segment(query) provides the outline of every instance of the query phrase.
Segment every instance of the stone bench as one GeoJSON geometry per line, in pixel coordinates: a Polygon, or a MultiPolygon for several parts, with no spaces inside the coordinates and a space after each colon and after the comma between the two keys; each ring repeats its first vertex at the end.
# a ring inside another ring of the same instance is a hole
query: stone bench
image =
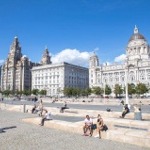
{"type": "MultiPolygon", "coordinates": [[[[135,130],[131,128],[125,128],[115,127],[115,125],[120,125],[122,120],[123,122],[122,126],[123,125],[128,126],[129,122],[127,121],[131,121],[130,124],[132,124],[134,127],[134,123],[136,126],[140,126],[143,124],[143,121],[141,125],[139,122],[136,121],[135,123],[130,120],[127,120],[123,121],[123,119],[118,120],[112,119],[114,120],[110,120],[113,118],[107,118],[105,122],[108,127],[108,129],[106,132],[104,131],[101,133],[102,137],[102,139],[106,139],[110,140],[115,141],[137,145],[145,147],[150,147],[150,132],[149,132],[142,130],[135,130]],[[110,122],[112,122],[114,127],[112,129],[110,122]],[[138,125],[137,123],[138,123],[140,124],[138,125]],[[109,123],[108,121],[109,119],[109,123]]],[[[45,121],[44,127],[56,129],[62,130],[68,132],[74,133],[82,135],[83,133],[83,127],[84,123],[83,121],[74,123],[70,122],[63,121],[59,120],[51,120],[49,121],[45,121]]],[[[35,117],[37,118],[27,118],[22,120],[29,123],[31,123],[38,125],[39,124],[41,119],[40,117],[35,117]]],[[[98,133],[97,130],[94,130],[93,135],[93,137],[98,137],[98,133]]],[[[148,122],[146,122],[146,126],[148,126],[148,122]]]]}
{"type": "Polygon", "coordinates": [[[71,109],[67,110],[67,109],[63,111],[66,113],[72,113],[77,114],[78,112],[79,111],[73,110],[69,110],[71,109]]]}
{"type": "Polygon", "coordinates": [[[109,128],[113,129],[118,128],[123,128],[137,130],[137,132],[140,130],[146,131],[150,131],[150,122],[148,121],[144,121],[134,120],[128,119],[112,118],[107,118],[103,120],[105,121],[105,122],[109,127],[109,128]]]}

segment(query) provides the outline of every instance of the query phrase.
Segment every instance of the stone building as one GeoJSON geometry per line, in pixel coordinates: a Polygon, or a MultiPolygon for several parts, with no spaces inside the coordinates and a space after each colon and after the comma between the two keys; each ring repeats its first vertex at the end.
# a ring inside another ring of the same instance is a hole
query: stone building
{"type": "Polygon", "coordinates": [[[66,87],[71,87],[84,89],[89,87],[89,75],[88,68],[83,67],[71,64],[64,62],[56,64],[52,64],[49,55],[48,50],[47,48],[44,52],[42,59],[42,61],[41,61],[43,65],[34,67],[32,69],[32,89],[46,90],[47,91],[47,95],[52,96],[59,96],[63,95],[62,90],[66,87]]]}
{"type": "Polygon", "coordinates": [[[0,92],[1,90],[1,67],[3,66],[0,66],[0,92]]]}
{"type": "Polygon", "coordinates": [[[119,64],[103,65],[99,63],[99,59],[96,54],[94,54],[90,57],[89,62],[89,85],[90,87],[99,86],[104,88],[106,84],[110,86],[113,90],[116,83],[117,84],[118,84],[125,88],[126,83],[128,83],[136,85],[139,83],[143,83],[150,87],[150,47],[147,41],[143,35],[139,33],[139,29],[135,26],[134,31],[130,38],[129,39],[126,49],[126,58],[124,62],[125,63],[119,64]]]}
{"type": "Polygon", "coordinates": [[[22,91],[26,89],[31,89],[31,69],[35,64],[31,62],[28,58],[28,57],[22,55],[21,50],[21,49],[18,38],[16,37],[15,37],[13,42],[11,46],[10,47],[10,51],[8,55],[8,57],[2,66],[1,71],[1,89],[2,91],[6,90],[17,91],[22,91]]]}

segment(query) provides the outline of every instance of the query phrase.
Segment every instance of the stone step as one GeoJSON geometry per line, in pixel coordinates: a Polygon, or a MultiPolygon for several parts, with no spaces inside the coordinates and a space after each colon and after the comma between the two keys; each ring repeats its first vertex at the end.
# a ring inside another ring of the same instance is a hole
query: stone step
{"type": "MultiPolygon", "coordinates": [[[[145,131],[141,130],[134,130],[132,129],[118,128],[117,127],[112,129],[110,127],[106,132],[104,131],[100,134],[102,134],[102,138],[114,141],[122,142],[136,145],[146,147],[150,147],[150,132],[145,131]]],[[[66,122],[66,121],[55,120],[51,120],[49,121],[45,121],[45,123],[44,127],[57,129],[58,130],[62,130],[68,132],[79,134],[83,135],[83,121],[75,123],[66,122]]],[[[33,123],[38,125],[40,122],[41,118],[37,117],[38,118],[30,118],[24,119],[22,120],[29,123],[33,123]]],[[[93,137],[98,137],[98,133],[97,130],[94,130],[93,135],[93,137]]]]}

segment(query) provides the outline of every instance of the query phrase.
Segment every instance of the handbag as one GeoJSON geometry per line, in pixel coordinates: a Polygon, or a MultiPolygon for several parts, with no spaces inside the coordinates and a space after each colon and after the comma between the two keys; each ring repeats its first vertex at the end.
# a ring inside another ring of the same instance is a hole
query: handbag
{"type": "Polygon", "coordinates": [[[97,129],[97,124],[92,124],[91,127],[92,131],[93,130],[97,129]]]}
{"type": "Polygon", "coordinates": [[[107,125],[105,124],[104,123],[102,131],[105,131],[105,133],[108,129],[107,125]]]}

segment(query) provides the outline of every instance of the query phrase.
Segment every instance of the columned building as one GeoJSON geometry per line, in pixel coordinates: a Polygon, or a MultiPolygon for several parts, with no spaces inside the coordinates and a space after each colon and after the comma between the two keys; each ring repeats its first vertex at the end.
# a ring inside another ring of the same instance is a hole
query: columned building
{"type": "Polygon", "coordinates": [[[2,91],[6,90],[10,90],[15,92],[16,91],[22,91],[26,89],[31,89],[31,69],[33,65],[36,65],[30,61],[29,60],[27,57],[22,55],[21,50],[21,49],[18,38],[16,37],[15,37],[13,42],[11,46],[10,47],[10,51],[8,55],[8,57],[5,62],[1,69],[1,89],[2,91]]]}
{"type": "Polygon", "coordinates": [[[1,67],[3,66],[0,66],[0,92],[1,90],[1,67]]]}
{"type": "Polygon", "coordinates": [[[113,90],[116,83],[117,84],[118,84],[125,88],[126,82],[136,85],[139,83],[143,83],[150,87],[150,47],[144,36],[140,34],[138,29],[135,25],[134,31],[129,40],[126,49],[126,59],[123,64],[117,64],[105,65],[99,64],[99,59],[96,54],[94,54],[90,57],[89,62],[89,85],[91,88],[97,86],[103,87],[104,88],[106,84],[110,86],[113,90]]]}
{"type": "Polygon", "coordinates": [[[44,53],[41,61],[43,65],[34,67],[32,69],[32,89],[46,90],[47,91],[47,95],[52,96],[62,96],[63,94],[62,90],[63,91],[65,87],[70,87],[84,89],[89,87],[89,75],[88,68],[83,67],[71,64],[64,62],[56,64],[52,64],[50,58],[51,57],[48,57],[49,54],[47,49],[44,53]]]}

